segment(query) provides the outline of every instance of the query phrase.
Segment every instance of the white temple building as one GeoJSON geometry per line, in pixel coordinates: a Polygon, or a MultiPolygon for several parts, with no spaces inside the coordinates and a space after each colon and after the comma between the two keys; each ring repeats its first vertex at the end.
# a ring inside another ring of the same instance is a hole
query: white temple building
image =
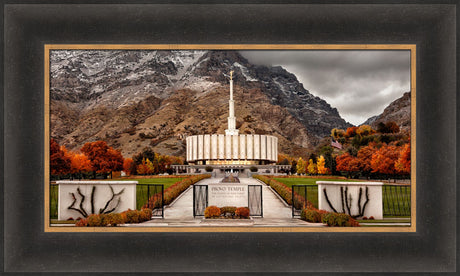
{"type": "Polygon", "coordinates": [[[230,73],[230,93],[229,106],[228,127],[225,131],[225,134],[208,134],[188,136],[186,139],[186,160],[189,165],[174,165],[173,168],[177,171],[181,170],[190,173],[199,173],[204,172],[206,167],[212,167],[214,172],[218,173],[227,171],[240,172],[249,172],[250,167],[256,167],[260,173],[277,173],[281,170],[288,170],[291,166],[285,166],[275,165],[278,157],[278,138],[270,135],[246,134],[240,134],[236,126],[236,120],[234,108],[233,91],[233,70],[230,73]]]}

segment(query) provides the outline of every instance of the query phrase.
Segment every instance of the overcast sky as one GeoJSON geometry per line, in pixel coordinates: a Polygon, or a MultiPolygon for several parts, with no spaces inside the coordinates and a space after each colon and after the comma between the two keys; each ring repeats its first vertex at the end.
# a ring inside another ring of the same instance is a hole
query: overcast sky
{"type": "Polygon", "coordinates": [[[404,93],[410,91],[410,51],[377,51],[373,50],[361,51],[356,50],[350,51],[290,51],[241,51],[241,54],[254,64],[275,66],[280,65],[288,71],[296,75],[298,79],[310,93],[325,100],[333,107],[337,108],[342,118],[355,125],[359,125],[372,116],[381,114],[385,107],[404,93]]]}

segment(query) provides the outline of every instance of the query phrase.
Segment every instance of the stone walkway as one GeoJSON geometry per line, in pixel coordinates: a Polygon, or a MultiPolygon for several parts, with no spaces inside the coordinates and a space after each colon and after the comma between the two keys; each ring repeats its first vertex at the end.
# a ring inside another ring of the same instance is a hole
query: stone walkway
{"type": "MultiPolygon", "coordinates": [[[[164,218],[158,218],[139,224],[129,226],[148,227],[152,227],[177,226],[181,227],[212,226],[222,226],[226,227],[231,226],[276,227],[312,227],[319,227],[324,226],[320,223],[310,223],[297,219],[292,219],[292,214],[291,207],[282,201],[278,196],[270,187],[255,179],[251,178],[240,178],[240,185],[262,185],[263,218],[256,217],[250,220],[229,221],[227,220],[203,220],[203,217],[193,218],[193,187],[191,187],[183,193],[171,204],[164,209],[164,218]]],[[[210,185],[218,183],[223,178],[207,178],[196,184],[205,185],[210,185]]]]}

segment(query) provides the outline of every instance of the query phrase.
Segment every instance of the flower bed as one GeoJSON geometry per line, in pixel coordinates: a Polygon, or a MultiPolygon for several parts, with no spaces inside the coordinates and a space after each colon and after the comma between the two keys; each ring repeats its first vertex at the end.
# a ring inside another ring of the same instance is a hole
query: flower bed
{"type": "MultiPolygon", "coordinates": [[[[163,205],[168,205],[190,186],[206,178],[210,178],[210,175],[195,175],[182,180],[177,182],[165,190],[163,194],[163,205]]],[[[148,201],[142,208],[148,208],[153,209],[162,205],[161,202],[161,196],[157,194],[150,197],[148,201]]]]}
{"type": "MultiPolygon", "coordinates": [[[[261,175],[256,175],[252,177],[260,180],[268,185],[274,189],[284,200],[287,204],[292,205],[292,189],[284,184],[270,177],[265,176],[261,175]]],[[[295,208],[300,209],[308,207],[313,207],[312,203],[308,201],[303,197],[299,195],[295,194],[296,200],[295,199],[296,204],[295,208]]]]}
{"type": "Polygon", "coordinates": [[[308,222],[319,223],[319,222],[327,224],[328,226],[347,227],[358,227],[360,226],[358,222],[350,216],[348,214],[340,213],[328,212],[324,210],[320,210],[313,207],[309,207],[302,210],[301,215],[301,219],[308,222]]]}
{"type": "Polygon", "coordinates": [[[249,208],[245,207],[243,207],[225,206],[220,208],[216,206],[208,206],[205,210],[204,215],[206,219],[249,219],[250,212],[249,208]]]}
{"type": "Polygon", "coordinates": [[[79,227],[96,227],[113,226],[117,226],[121,224],[132,223],[138,223],[150,220],[152,216],[152,209],[142,209],[141,211],[128,209],[128,210],[121,213],[96,214],[92,214],[86,218],[78,220],[75,225],[79,227]]]}

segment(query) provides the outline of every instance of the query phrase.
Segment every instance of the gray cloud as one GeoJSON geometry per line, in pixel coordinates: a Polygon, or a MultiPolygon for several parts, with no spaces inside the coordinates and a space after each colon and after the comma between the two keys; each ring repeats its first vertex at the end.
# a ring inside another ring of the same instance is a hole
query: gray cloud
{"type": "Polygon", "coordinates": [[[287,51],[241,51],[242,55],[248,59],[251,63],[263,65],[279,65],[295,75],[309,92],[327,101],[332,106],[337,108],[341,116],[346,120],[356,125],[362,123],[369,117],[380,114],[386,106],[399,97],[405,92],[410,91],[410,51],[378,50],[368,50],[364,51],[352,50],[316,51],[292,50],[287,51]]]}

